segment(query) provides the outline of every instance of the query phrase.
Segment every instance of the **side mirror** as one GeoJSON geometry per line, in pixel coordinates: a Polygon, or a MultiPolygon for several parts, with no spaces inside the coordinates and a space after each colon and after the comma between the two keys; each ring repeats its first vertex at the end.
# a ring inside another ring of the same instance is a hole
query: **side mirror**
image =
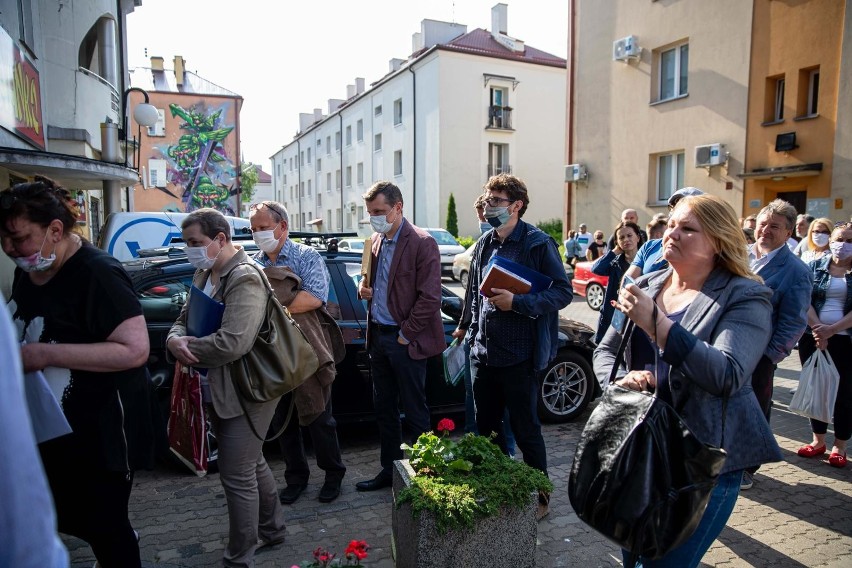
{"type": "Polygon", "coordinates": [[[462,315],[463,307],[463,302],[462,298],[451,296],[446,297],[442,297],[441,308],[442,312],[443,312],[454,320],[459,321],[462,315]]]}

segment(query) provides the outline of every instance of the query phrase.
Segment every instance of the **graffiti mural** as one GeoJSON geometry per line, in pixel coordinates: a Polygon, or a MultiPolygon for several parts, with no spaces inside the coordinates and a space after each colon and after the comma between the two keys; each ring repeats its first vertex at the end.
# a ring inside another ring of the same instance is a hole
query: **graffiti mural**
{"type": "Polygon", "coordinates": [[[234,129],[233,125],[225,125],[223,117],[227,115],[225,106],[211,111],[202,102],[186,109],[173,103],[168,106],[171,116],[181,119],[180,129],[185,132],[178,138],[177,143],[156,148],[168,163],[167,180],[181,190],[180,199],[186,212],[205,207],[211,207],[227,215],[234,215],[237,190],[237,168],[222,142],[234,129]]]}

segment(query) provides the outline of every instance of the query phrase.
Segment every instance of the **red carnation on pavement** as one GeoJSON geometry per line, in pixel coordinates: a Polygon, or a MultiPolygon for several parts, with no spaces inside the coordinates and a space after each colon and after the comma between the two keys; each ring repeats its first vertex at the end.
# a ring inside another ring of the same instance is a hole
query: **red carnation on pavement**
{"type": "Polygon", "coordinates": [[[451,419],[445,418],[440,420],[437,426],[437,430],[440,432],[448,433],[454,430],[456,425],[454,423],[451,419]]]}
{"type": "Polygon", "coordinates": [[[362,560],[368,556],[367,552],[366,552],[369,547],[365,541],[352,540],[347,547],[345,551],[345,556],[350,559],[353,555],[358,561],[362,560]]]}

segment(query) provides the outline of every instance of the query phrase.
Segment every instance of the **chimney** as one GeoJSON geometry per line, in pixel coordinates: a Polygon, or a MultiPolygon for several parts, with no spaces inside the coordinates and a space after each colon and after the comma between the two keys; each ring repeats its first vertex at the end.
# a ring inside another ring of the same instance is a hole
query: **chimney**
{"type": "Polygon", "coordinates": [[[424,47],[424,40],[422,32],[416,32],[412,34],[412,53],[416,53],[424,47]]]}
{"type": "Polygon", "coordinates": [[[157,56],[153,56],[149,59],[151,59],[151,67],[152,71],[164,71],[164,58],[157,56]]]}
{"type": "Polygon", "coordinates": [[[492,22],[491,33],[498,33],[508,35],[507,26],[507,4],[499,3],[492,8],[491,13],[492,22]]]}
{"type": "Polygon", "coordinates": [[[314,121],[317,122],[321,121],[323,117],[321,108],[314,108],[314,121]]]}
{"type": "Polygon", "coordinates": [[[330,115],[337,111],[338,109],[345,101],[338,99],[328,99],[328,114],[330,115]]]}
{"type": "Polygon", "coordinates": [[[397,58],[394,58],[389,61],[389,72],[394,72],[398,71],[405,60],[397,58]]]}
{"type": "Polygon", "coordinates": [[[184,58],[177,54],[174,58],[174,67],[175,79],[177,87],[183,86],[184,82],[185,62],[184,58]]]}
{"type": "Polygon", "coordinates": [[[365,79],[363,78],[356,78],[356,94],[360,94],[364,93],[365,89],[365,79]]]}
{"type": "Polygon", "coordinates": [[[355,85],[346,85],[347,99],[348,100],[352,98],[356,95],[356,89],[355,85]]]}

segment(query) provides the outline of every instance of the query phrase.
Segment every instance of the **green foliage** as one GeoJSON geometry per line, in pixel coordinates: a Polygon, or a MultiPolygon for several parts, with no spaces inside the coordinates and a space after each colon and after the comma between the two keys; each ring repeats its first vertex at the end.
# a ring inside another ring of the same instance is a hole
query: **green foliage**
{"type": "Polygon", "coordinates": [[[446,226],[447,231],[455,237],[458,237],[458,218],[455,199],[453,194],[450,192],[448,203],[446,226]]]}
{"type": "Polygon", "coordinates": [[[254,190],[258,180],[258,175],[256,166],[251,163],[247,163],[241,165],[241,200],[245,203],[251,203],[254,194],[254,190]]]}
{"type": "Polygon", "coordinates": [[[505,455],[488,437],[466,434],[456,443],[445,436],[440,438],[431,432],[421,434],[413,447],[403,446],[409,455],[412,468],[417,473],[410,486],[401,491],[397,500],[397,506],[409,501],[415,516],[426,509],[434,514],[438,531],[443,532],[455,528],[472,527],[476,518],[497,514],[502,507],[521,508],[529,504],[531,494],[538,491],[552,492],[553,485],[544,473],[505,455]]]}
{"type": "Polygon", "coordinates": [[[554,218],[549,220],[540,221],[536,226],[543,231],[551,236],[558,243],[562,242],[563,223],[561,219],[554,218]]]}
{"type": "Polygon", "coordinates": [[[472,245],[476,241],[478,237],[464,236],[458,236],[457,240],[461,246],[465,247],[466,249],[472,245]]]}

